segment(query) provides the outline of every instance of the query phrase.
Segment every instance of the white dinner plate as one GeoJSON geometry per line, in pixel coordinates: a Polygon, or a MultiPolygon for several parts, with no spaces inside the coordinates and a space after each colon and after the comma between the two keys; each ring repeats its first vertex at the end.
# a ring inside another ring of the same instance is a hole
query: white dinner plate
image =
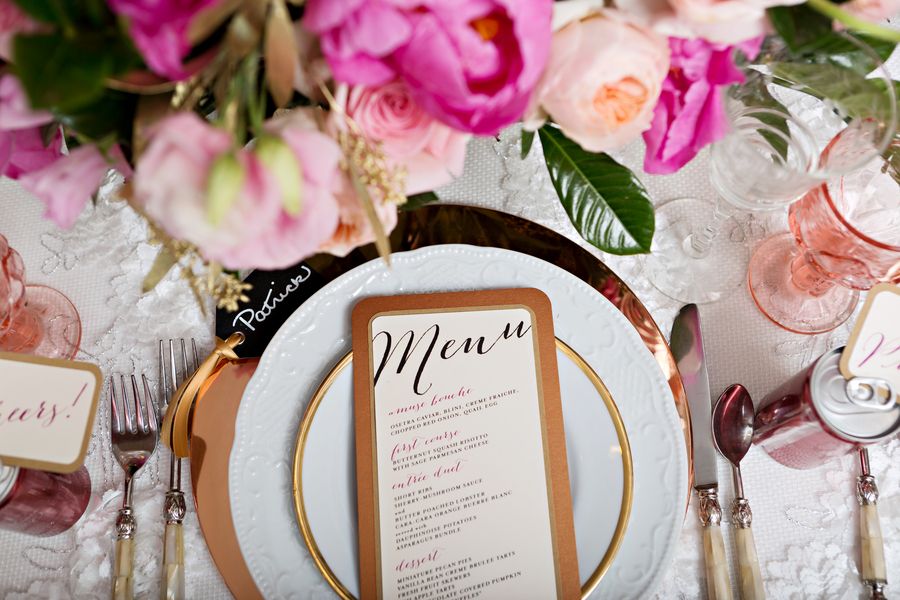
{"type": "MultiPolygon", "coordinates": [[[[580,578],[583,587],[596,585],[605,573],[624,536],[632,500],[633,474],[626,434],[613,399],[590,366],[565,345],[557,343],[558,364],[580,578]]],[[[302,505],[297,505],[298,514],[305,518],[309,533],[306,541],[325,576],[347,597],[357,598],[359,594],[355,462],[354,458],[352,361],[341,360],[340,366],[313,397],[306,430],[298,442],[302,461],[295,465],[294,479],[302,481],[302,505]]]]}
{"type": "MultiPolygon", "coordinates": [[[[292,506],[292,459],[297,428],[312,393],[340,357],[350,349],[349,315],[353,305],[361,298],[374,295],[514,287],[536,287],[546,292],[553,304],[556,335],[570,345],[599,374],[619,408],[631,446],[634,474],[632,511],[618,554],[591,598],[643,598],[650,594],[668,567],[682,523],[688,472],[684,442],[671,392],[660,369],[633,327],[602,295],[570,273],[541,260],[514,251],[446,244],[393,255],[390,269],[379,259],[361,266],[328,283],[289,318],[269,344],[246,391],[239,410],[229,470],[229,486],[232,514],[240,547],[256,585],[266,598],[331,597],[335,594],[320,575],[299,533],[292,506]]],[[[582,464],[601,472],[599,455],[579,455],[573,444],[567,443],[572,471],[577,474],[582,464]]],[[[347,510],[326,517],[334,522],[321,531],[335,532],[335,536],[322,536],[346,548],[347,541],[338,539],[337,532],[346,531],[347,510]]],[[[577,497],[588,498],[579,488],[581,477],[573,477],[577,497]]],[[[349,476],[346,467],[334,473],[333,482],[349,476]]],[[[348,502],[346,493],[333,492],[334,502],[348,502]]]]}

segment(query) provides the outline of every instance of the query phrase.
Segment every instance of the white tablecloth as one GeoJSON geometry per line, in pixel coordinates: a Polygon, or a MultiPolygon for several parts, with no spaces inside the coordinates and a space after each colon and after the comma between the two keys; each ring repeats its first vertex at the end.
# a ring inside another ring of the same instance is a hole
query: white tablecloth
{"type": "MultiPolygon", "coordinates": [[[[152,293],[140,295],[140,284],[155,255],[140,221],[124,203],[108,200],[106,192],[70,231],[61,231],[41,218],[42,207],[12,182],[0,181],[0,231],[24,257],[30,282],[49,284],[68,294],[81,313],[85,331],[79,358],[98,363],[104,373],[142,371],[155,379],[157,339],[193,335],[202,348],[210,347],[212,320],[202,316],[185,284],[169,275],[152,293]]],[[[864,598],[859,579],[855,490],[856,464],[852,456],[808,471],[795,471],[780,465],[754,447],[743,465],[745,489],[753,507],[756,542],[767,593],[770,598],[864,598]]],[[[10,600],[29,598],[107,598],[112,525],[121,497],[122,474],[108,447],[108,406],[105,392],[87,458],[96,498],[86,517],[72,530],[52,538],[35,538],[0,530],[0,596],[10,600]]],[[[798,336],[777,328],[758,312],[744,288],[726,300],[701,307],[713,393],[731,383],[742,382],[757,400],[825,351],[845,342],[850,326],[820,336],[798,336]]],[[[526,161],[519,160],[519,133],[511,129],[496,139],[483,139],[471,144],[463,177],[439,192],[443,200],[487,206],[526,217],[578,239],[554,194],[537,144],[526,161]]],[[[138,597],[156,597],[161,548],[161,507],[166,481],[164,465],[155,459],[136,481],[138,534],[135,582],[138,597]]],[[[890,579],[900,588],[900,441],[895,439],[871,451],[872,468],[881,489],[880,509],[890,579]]],[[[696,598],[704,596],[700,530],[692,501],[676,556],[657,595],[661,598],[696,598]]],[[[188,598],[221,598],[229,595],[204,545],[195,516],[189,512],[186,522],[188,598]]],[[[611,257],[596,251],[635,291],[667,333],[679,304],[658,293],[642,276],[639,257],[611,257]]],[[[668,177],[642,176],[655,202],[692,194],[712,199],[705,153],[677,175],[668,177]]],[[[784,215],[743,217],[751,246],[771,233],[785,229],[784,215]]],[[[617,158],[639,170],[643,148],[637,143],[617,158]]],[[[726,501],[731,497],[728,471],[721,461],[720,476],[726,501]]],[[[725,525],[726,546],[730,548],[730,526],[725,525]]]]}

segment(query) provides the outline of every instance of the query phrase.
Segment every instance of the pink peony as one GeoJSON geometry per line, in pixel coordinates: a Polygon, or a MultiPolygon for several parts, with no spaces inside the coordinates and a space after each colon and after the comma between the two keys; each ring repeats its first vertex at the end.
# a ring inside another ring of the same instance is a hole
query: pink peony
{"type": "Polygon", "coordinates": [[[464,0],[456,2],[425,0],[414,2],[407,0],[308,0],[303,22],[305,27],[321,36],[321,47],[337,80],[348,84],[378,86],[398,77],[408,85],[414,98],[428,112],[453,128],[480,134],[494,134],[502,127],[516,121],[525,110],[531,91],[542,73],[549,52],[551,0],[464,0]]]}
{"type": "Polygon", "coordinates": [[[536,90],[526,121],[526,127],[536,129],[548,114],[566,135],[586,150],[593,152],[605,152],[622,146],[637,138],[650,124],[663,81],[669,68],[669,54],[665,39],[649,30],[626,21],[615,11],[592,12],[554,32],[550,59],[545,73],[536,90]]]}
{"type": "Polygon", "coordinates": [[[291,163],[283,164],[284,153],[275,152],[276,162],[270,166],[260,150],[263,140],[253,149],[236,149],[230,134],[207,123],[193,113],[178,113],[159,122],[152,132],[151,139],[137,166],[134,182],[135,198],[149,215],[171,236],[193,242],[206,257],[232,269],[255,268],[275,269],[291,265],[316,251],[321,243],[332,235],[337,226],[338,210],[332,190],[336,185],[340,152],[334,141],[315,130],[295,113],[270,121],[266,126],[276,146],[286,146],[291,163]],[[297,186],[300,202],[290,212],[285,197],[288,192],[283,183],[299,173],[302,177],[297,186]],[[212,196],[213,187],[229,196],[220,215],[211,219],[211,204],[223,200],[212,196]],[[224,157],[234,157],[224,172],[212,172],[224,157]],[[214,186],[213,177],[222,177],[229,185],[214,186]]]}
{"type": "Polygon", "coordinates": [[[16,179],[29,172],[42,169],[55,162],[62,154],[62,135],[57,131],[48,144],[45,144],[40,127],[29,128],[9,131],[0,130],[0,175],[16,179]]]}
{"type": "Polygon", "coordinates": [[[221,0],[107,0],[110,8],[128,21],[130,35],[151,71],[175,81],[188,77],[183,67],[182,61],[192,48],[187,34],[193,19],[204,10],[216,4],[221,0]]]}
{"type": "MultiPolygon", "coordinates": [[[[421,108],[411,96],[409,89],[403,82],[396,80],[378,87],[356,86],[349,90],[343,85],[338,91],[338,99],[347,114],[362,130],[370,138],[380,143],[384,152],[391,161],[407,170],[406,193],[410,195],[434,189],[451,181],[462,173],[469,134],[455,130],[434,119],[421,108]]],[[[337,121],[340,126],[340,117],[334,116],[337,121]]]]}
{"type": "Polygon", "coordinates": [[[28,191],[45,202],[47,208],[45,216],[63,228],[71,227],[112,166],[126,174],[130,174],[130,170],[117,145],[109,152],[113,165],[95,146],[87,145],[78,148],[41,169],[28,172],[19,178],[19,183],[28,191]]]}
{"type": "Polygon", "coordinates": [[[726,86],[744,81],[743,73],[733,63],[734,50],[738,48],[750,57],[756,57],[763,38],[750,40],[738,46],[712,44],[701,39],[689,40],[670,37],[671,67],[658,104],[654,112],[652,126],[643,135],[646,145],[644,168],[647,173],[666,174],[675,172],[695,156],[700,149],[724,136],[730,128],[721,91],[726,86]]]}
{"type": "Polygon", "coordinates": [[[9,61],[12,57],[12,41],[14,36],[19,33],[26,33],[35,31],[39,28],[39,24],[33,20],[20,9],[13,0],[0,0],[0,59],[9,61]]]}

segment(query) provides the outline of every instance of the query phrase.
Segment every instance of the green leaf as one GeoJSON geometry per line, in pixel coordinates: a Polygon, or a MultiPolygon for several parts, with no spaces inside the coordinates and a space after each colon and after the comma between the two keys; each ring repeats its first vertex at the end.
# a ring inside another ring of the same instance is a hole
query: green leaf
{"type": "Polygon", "coordinates": [[[413,195],[407,197],[407,202],[401,205],[401,210],[408,211],[414,210],[431,203],[435,202],[439,200],[438,196],[433,192],[429,191],[413,195]]]}
{"type": "Polygon", "coordinates": [[[15,36],[13,46],[14,68],[34,108],[56,109],[64,112],[77,110],[95,101],[103,94],[106,78],[119,74],[138,64],[139,59],[128,42],[115,33],[87,33],[76,38],[71,38],[55,33],[15,36]]]}
{"type": "Polygon", "coordinates": [[[654,229],[654,212],[648,193],[634,173],[607,155],[588,153],[553,126],[544,126],[539,131],[545,159],[552,182],[561,202],[573,224],[586,241],[606,252],[622,255],[650,252],[654,229]]]}
{"type": "Polygon", "coordinates": [[[525,159],[529,153],[531,149],[535,135],[535,131],[531,130],[524,130],[523,128],[521,138],[521,158],[525,159]]]}
{"type": "Polygon", "coordinates": [[[842,114],[853,118],[862,117],[875,117],[884,122],[888,121],[892,107],[888,97],[876,79],[868,79],[854,70],[831,64],[816,64],[781,62],[776,62],[769,65],[776,83],[807,93],[817,98],[831,100],[842,114]]]}
{"type": "Polygon", "coordinates": [[[64,29],[74,32],[79,26],[96,28],[101,25],[114,23],[114,15],[102,0],[14,0],[21,10],[36,20],[60,26],[64,29]]]}
{"type": "Polygon", "coordinates": [[[75,133],[81,140],[109,145],[116,142],[130,146],[138,96],[106,89],[97,100],[78,109],[67,111],[56,111],[55,115],[57,120],[64,125],[68,133],[75,133]]]}

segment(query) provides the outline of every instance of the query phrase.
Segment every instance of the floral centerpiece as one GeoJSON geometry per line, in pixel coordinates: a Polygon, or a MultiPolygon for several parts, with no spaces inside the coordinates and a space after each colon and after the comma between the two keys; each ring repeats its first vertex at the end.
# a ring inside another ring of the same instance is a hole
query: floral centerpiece
{"type": "MultiPolygon", "coordinates": [[[[148,290],[172,268],[179,268],[198,296],[212,294],[223,307],[235,309],[244,289],[235,272],[241,269],[286,267],[320,251],[341,255],[373,240],[385,256],[398,210],[434,200],[432,190],[462,173],[467,141],[521,121],[524,157],[537,133],[560,201],[584,239],[605,251],[627,255],[649,251],[654,227],[652,203],[636,176],[606,153],[642,137],[646,144],[645,171],[672,174],[727,131],[723,89],[748,77],[740,66],[755,58],[767,32],[792,54],[825,53],[842,61],[853,52],[833,31],[849,27],[884,57],[892,51],[899,33],[873,23],[899,9],[888,0],[810,1],[760,0],[617,0],[612,4],[587,0],[203,0],[0,0],[0,121],[0,174],[14,179],[46,204],[46,215],[62,227],[71,227],[112,168],[125,176],[121,194],[148,222],[161,250],[144,284],[148,290]]],[[[746,96],[775,103],[762,86],[746,96]]]]}

